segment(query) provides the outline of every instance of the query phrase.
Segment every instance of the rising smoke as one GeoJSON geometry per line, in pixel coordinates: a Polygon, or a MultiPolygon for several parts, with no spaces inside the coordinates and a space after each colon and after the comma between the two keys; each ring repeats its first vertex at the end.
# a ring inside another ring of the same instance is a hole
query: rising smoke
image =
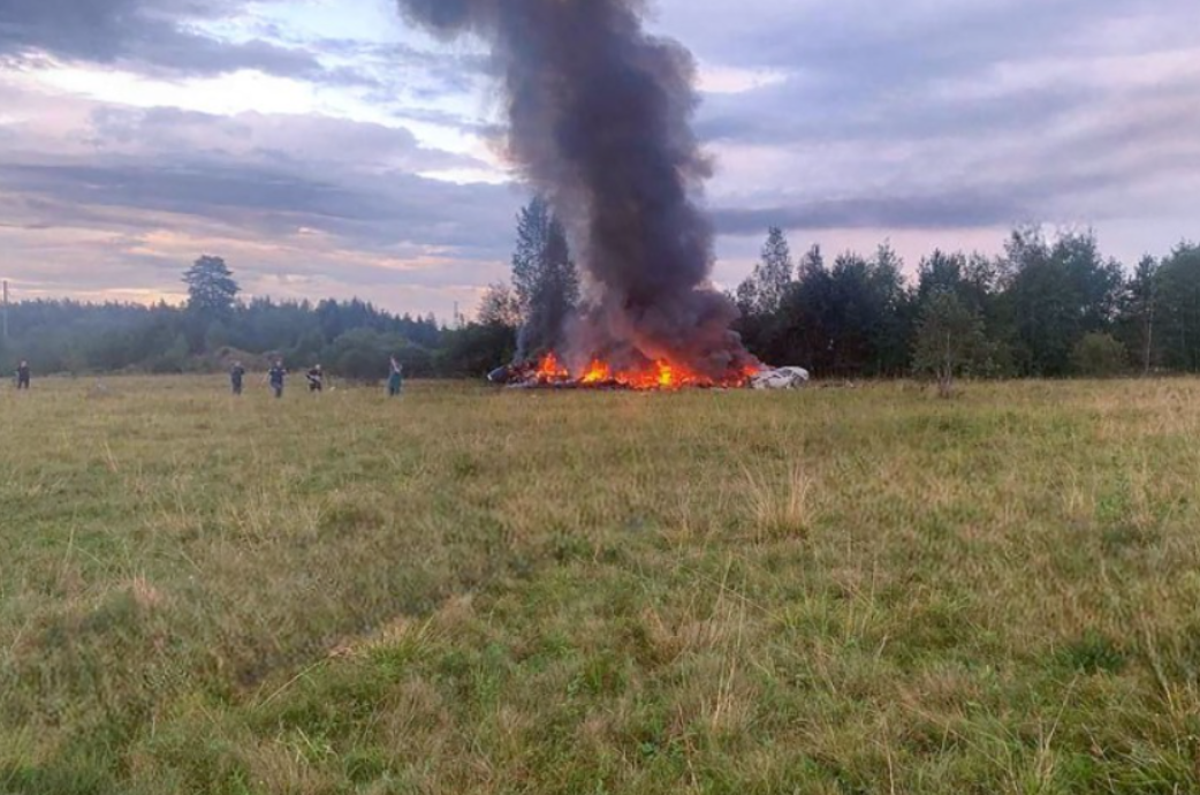
{"type": "Polygon", "coordinates": [[[689,52],[676,42],[646,35],[643,26],[644,3],[639,0],[399,0],[402,14],[443,36],[476,34],[489,44],[506,91],[509,121],[508,153],[533,189],[546,196],[568,226],[585,275],[585,306],[567,331],[565,356],[577,363],[598,354],[618,366],[636,366],[648,359],[670,358],[715,378],[753,362],[730,327],[738,313],[732,302],[707,286],[713,262],[713,228],[694,202],[711,170],[689,124],[698,99],[694,90],[695,64],[689,52]]]}

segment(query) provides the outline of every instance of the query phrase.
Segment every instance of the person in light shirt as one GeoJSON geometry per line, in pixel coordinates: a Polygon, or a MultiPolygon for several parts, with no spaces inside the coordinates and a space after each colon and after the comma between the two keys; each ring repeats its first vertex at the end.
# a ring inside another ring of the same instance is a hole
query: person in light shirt
{"type": "Polygon", "coordinates": [[[310,393],[319,393],[323,391],[323,369],[320,364],[316,364],[307,372],[306,376],[308,383],[310,393]]]}
{"type": "Polygon", "coordinates": [[[396,397],[401,394],[403,383],[403,368],[394,355],[390,359],[390,369],[387,390],[389,397],[396,397]]]}

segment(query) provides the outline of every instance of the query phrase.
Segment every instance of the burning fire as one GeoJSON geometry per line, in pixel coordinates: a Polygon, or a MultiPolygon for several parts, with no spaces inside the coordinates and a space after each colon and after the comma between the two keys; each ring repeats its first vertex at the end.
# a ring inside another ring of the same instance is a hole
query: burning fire
{"type": "Polygon", "coordinates": [[[594,359],[581,379],[581,383],[590,385],[608,382],[612,380],[611,368],[606,364],[599,360],[594,359]]]}
{"type": "Polygon", "coordinates": [[[715,379],[701,374],[684,365],[661,358],[640,368],[614,370],[610,364],[598,358],[592,360],[583,372],[577,375],[559,361],[555,353],[549,353],[539,361],[533,374],[536,383],[547,385],[570,385],[600,387],[616,387],[638,390],[665,390],[689,387],[732,387],[743,386],[759,369],[751,367],[730,373],[726,378],[715,379]]]}
{"type": "Polygon", "coordinates": [[[570,380],[571,374],[564,366],[560,364],[555,354],[551,352],[541,360],[537,369],[537,376],[540,381],[549,382],[570,380]]]}

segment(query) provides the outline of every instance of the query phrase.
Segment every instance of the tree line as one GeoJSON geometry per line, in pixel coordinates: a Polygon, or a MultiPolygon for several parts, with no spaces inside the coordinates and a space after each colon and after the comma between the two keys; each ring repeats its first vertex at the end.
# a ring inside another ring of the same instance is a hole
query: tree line
{"type": "Polygon", "coordinates": [[[265,297],[242,301],[240,288],[224,259],[203,255],[182,275],[189,294],[184,306],[113,303],[93,304],[67,300],[22,301],[9,308],[9,336],[0,339],[0,367],[9,373],[21,359],[30,361],[41,373],[139,372],[174,373],[223,370],[237,360],[264,369],[277,358],[293,369],[319,363],[333,376],[373,381],[387,376],[389,358],[396,357],[409,377],[476,377],[516,358],[548,349],[579,301],[580,285],[563,226],[544,199],[536,198],[518,215],[516,248],[512,260],[514,288],[494,284],[484,296],[475,321],[447,326],[431,314],[421,317],[392,314],[361,300],[275,301],[265,297]]]}
{"type": "Polygon", "coordinates": [[[748,347],[766,362],[803,365],[819,377],[887,377],[930,372],[942,381],[963,373],[985,377],[1026,377],[1101,376],[1121,373],[1200,372],[1200,246],[1183,241],[1165,258],[1144,257],[1132,271],[1102,254],[1093,231],[1064,231],[1050,237],[1038,226],[1013,229],[1000,256],[937,251],[920,260],[914,281],[905,278],[899,256],[885,243],[870,257],[847,251],[828,262],[820,246],[813,246],[794,263],[785,234],[778,228],[770,229],[759,264],[733,295],[743,313],[739,328],[748,347]]]}
{"type": "MultiPolygon", "coordinates": [[[[886,242],[868,257],[848,250],[828,260],[817,244],[795,260],[783,230],[770,228],[757,266],[730,296],[742,311],[737,327],[750,351],[771,365],[802,365],[818,377],[848,378],[932,375],[948,390],[954,377],[1051,377],[1163,372],[1200,373],[1200,245],[1184,242],[1162,258],[1146,256],[1131,270],[1102,254],[1093,231],[1064,231],[1051,236],[1035,225],[1013,229],[1000,255],[936,251],[919,261],[914,278],[906,278],[902,259],[886,242]]],[[[511,282],[488,287],[473,321],[449,327],[430,316],[392,314],[363,301],[274,301],[268,298],[242,299],[234,275],[220,257],[202,256],[182,275],[189,291],[186,305],[87,304],[64,299],[19,302],[8,309],[8,337],[0,340],[0,365],[9,371],[25,358],[41,373],[129,371],[167,373],[223,369],[236,358],[253,367],[281,357],[290,368],[320,363],[335,376],[367,380],[383,378],[394,355],[413,377],[474,377],[515,358],[538,356],[553,347],[580,299],[580,280],[562,224],[546,201],[536,197],[518,216],[511,282]]]]}
{"type": "MultiPolygon", "coordinates": [[[[322,363],[326,370],[340,377],[373,381],[386,377],[389,358],[394,355],[413,377],[477,375],[483,366],[476,352],[481,335],[464,329],[448,329],[433,316],[394,315],[361,300],[274,301],[266,297],[240,301],[240,289],[223,259],[205,255],[183,274],[189,297],[184,306],[113,303],[93,304],[67,300],[38,300],[18,302],[8,308],[8,337],[0,340],[0,364],[10,373],[20,360],[28,360],[39,373],[149,372],[174,373],[224,370],[235,360],[264,370],[277,357],[294,369],[322,363]]],[[[494,330],[484,329],[482,337],[495,336],[494,330]]],[[[505,338],[500,344],[512,348],[513,343],[505,338]]]]}
{"type": "MultiPolygon", "coordinates": [[[[914,278],[907,277],[901,257],[885,242],[870,257],[848,250],[828,260],[818,244],[795,260],[784,231],[771,227],[754,270],[730,295],[742,314],[736,328],[749,350],[763,361],[774,365],[801,365],[820,378],[934,376],[947,392],[954,376],[1025,377],[1103,376],[1124,373],[1200,373],[1200,246],[1183,241],[1164,258],[1144,257],[1133,270],[1102,254],[1093,230],[1068,230],[1049,235],[1038,225],[1013,228],[999,256],[936,250],[919,261],[914,278]]],[[[520,214],[512,283],[491,285],[477,315],[482,326],[520,331],[518,351],[534,357],[552,347],[579,297],[579,282],[562,227],[544,201],[536,199],[520,214]]]]}

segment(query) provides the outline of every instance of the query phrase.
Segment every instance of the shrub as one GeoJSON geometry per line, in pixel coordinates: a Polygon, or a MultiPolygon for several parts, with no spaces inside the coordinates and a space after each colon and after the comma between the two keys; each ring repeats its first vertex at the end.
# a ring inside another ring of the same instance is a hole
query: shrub
{"type": "Polygon", "coordinates": [[[1089,377],[1111,377],[1119,374],[1126,368],[1127,354],[1125,347],[1109,334],[1088,333],[1074,347],[1072,354],[1072,369],[1078,375],[1089,377]]]}

